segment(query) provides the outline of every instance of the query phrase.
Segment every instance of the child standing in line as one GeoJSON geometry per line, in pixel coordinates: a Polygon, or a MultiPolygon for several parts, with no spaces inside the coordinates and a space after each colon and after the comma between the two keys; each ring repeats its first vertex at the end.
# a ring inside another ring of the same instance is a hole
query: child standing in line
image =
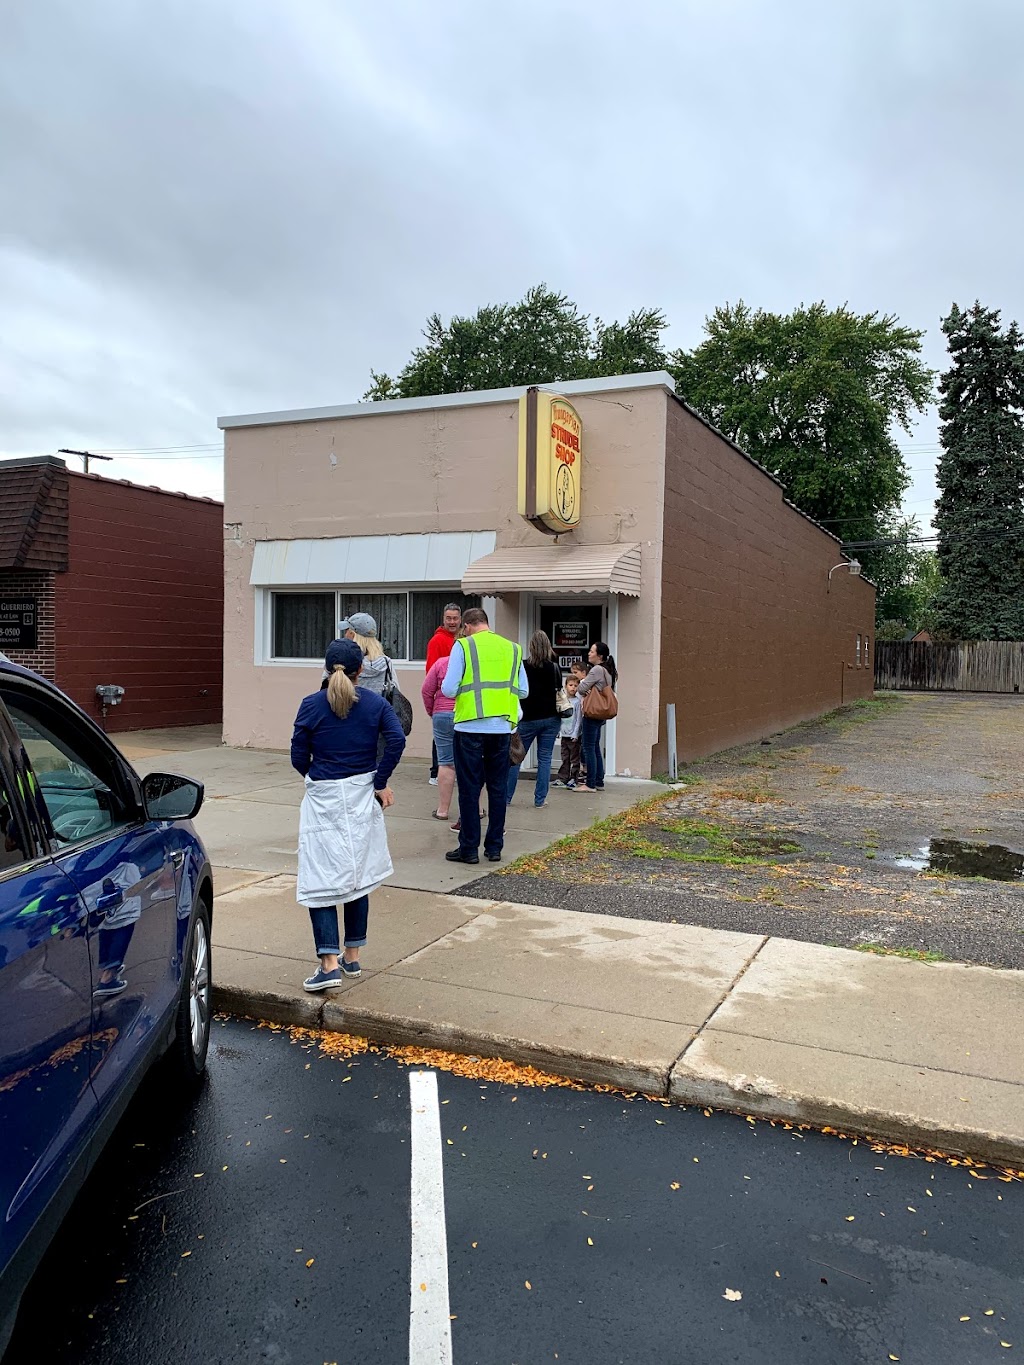
{"type": "Polygon", "coordinates": [[[572,711],[570,715],[563,718],[561,728],[561,765],[556,776],[552,781],[552,786],[563,786],[574,789],[581,774],[581,747],[582,703],[577,695],[579,680],[574,673],[567,677],[565,684],[566,693],[572,702],[572,711]]]}
{"type": "MultiPolygon", "coordinates": [[[[574,703],[574,717],[576,713],[576,707],[579,707],[579,720],[575,733],[580,742],[578,774],[574,786],[587,786],[587,775],[585,763],[585,756],[582,749],[582,698],[578,698],[574,703]]],[[[589,671],[589,664],[581,658],[570,665],[570,676],[576,681],[577,693],[579,685],[587,675],[589,671]]]]}

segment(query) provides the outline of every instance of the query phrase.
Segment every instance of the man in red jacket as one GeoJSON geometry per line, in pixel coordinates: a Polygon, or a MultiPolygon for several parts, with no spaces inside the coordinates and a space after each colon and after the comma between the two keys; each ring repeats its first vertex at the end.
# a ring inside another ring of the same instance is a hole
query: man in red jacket
{"type": "MultiPolygon", "coordinates": [[[[435,632],[428,643],[426,659],[426,672],[440,659],[448,657],[461,629],[462,612],[461,607],[454,603],[450,603],[445,606],[443,614],[443,624],[435,632]]],[[[432,762],[429,780],[431,785],[437,785],[438,765],[436,747],[432,745],[432,762]]]]}

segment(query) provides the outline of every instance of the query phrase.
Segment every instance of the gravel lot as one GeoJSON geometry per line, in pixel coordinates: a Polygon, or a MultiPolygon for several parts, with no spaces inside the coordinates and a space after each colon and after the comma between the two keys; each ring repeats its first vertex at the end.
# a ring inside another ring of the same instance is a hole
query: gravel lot
{"type": "Polygon", "coordinates": [[[1024,969],[1024,698],[1013,695],[884,694],[832,717],[798,727],[762,743],[724,753],[685,770],[685,785],[656,807],[625,815],[466,887],[464,894],[776,935],[1024,969]],[[1012,880],[992,880],[990,855],[978,845],[1005,846],[1018,856],[999,855],[1012,880]],[[966,857],[950,840],[967,843],[966,857]]]}

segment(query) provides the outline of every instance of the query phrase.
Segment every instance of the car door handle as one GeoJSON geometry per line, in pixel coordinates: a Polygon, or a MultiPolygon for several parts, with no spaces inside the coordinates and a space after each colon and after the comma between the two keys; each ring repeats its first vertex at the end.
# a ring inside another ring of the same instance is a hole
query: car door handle
{"type": "Polygon", "coordinates": [[[170,860],[175,869],[179,869],[182,865],[185,858],[185,854],[184,850],[175,850],[170,855],[170,860]]]}
{"type": "Polygon", "coordinates": [[[106,912],[123,904],[124,897],[121,888],[116,890],[102,894],[96,900],[95,907],[98,912],[106,912]]]}

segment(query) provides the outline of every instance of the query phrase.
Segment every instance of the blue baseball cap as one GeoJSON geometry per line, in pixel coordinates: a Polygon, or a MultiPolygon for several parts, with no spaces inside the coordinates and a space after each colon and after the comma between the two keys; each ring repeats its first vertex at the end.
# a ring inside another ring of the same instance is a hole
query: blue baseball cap
{"type": "Polygon", "coordinates": [[[325,656],[325,668],[329,674],[340,666],[348,676],[354,678],[358,673],[364,661],[362,649],[355,641],[345,638],[333,640],[328,647],[325,656]]]}

